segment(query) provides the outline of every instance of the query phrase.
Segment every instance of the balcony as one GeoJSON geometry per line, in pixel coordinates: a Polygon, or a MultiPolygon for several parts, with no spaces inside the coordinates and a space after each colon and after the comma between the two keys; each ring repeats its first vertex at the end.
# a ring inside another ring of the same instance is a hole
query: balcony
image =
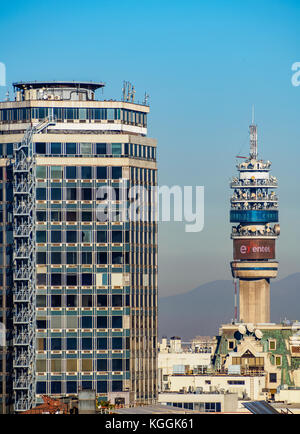
{"type": "Polygon", "coordinates": [[[232,230],[231,237],[231,239],[243,238],[248,237],[254,238],[257,237],[261,238],[264,237],[272,238],[276,238],[280,235],[273,230],[267,231],[254,230],[256,231],[249,230],[237,231],[232,230]]]}
{"type": "Polygon", "coordinates": [[[251,188],[277,188],[278,186],[278,182],[276,178],[269,177],[271,178],[269,179],[253,179],[255,180],[247,179],[240,179],[234,178],[230,184],[231,189],[232,188],[246,188],[244,187],[251,188]]]}
{"type": "Polygon", "coordinates": [[[237,197],[235,194],[230,200],[231,203],[239,203],[262,204],[266,207],[268,203],[274,204],[279,201],[278,200],[278,196],[274,195],[269,195],[265,197],[259,198],[261,197],[246,196],[248,195],[237,197]]]}
{"type": "Polygon", "coordinates": [[[278,211],[278,203],[276,202],[261,202],[257,203],[257,201],[250,202],[246,200],[242,201],[238,200],[240,201],[234,202],[232,204],[231,209],[234,210],[253,210],[278,211]]]}

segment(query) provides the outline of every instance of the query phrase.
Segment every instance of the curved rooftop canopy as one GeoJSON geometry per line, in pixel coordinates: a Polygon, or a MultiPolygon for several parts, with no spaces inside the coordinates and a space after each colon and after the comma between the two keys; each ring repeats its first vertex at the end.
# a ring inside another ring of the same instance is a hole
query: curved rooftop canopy
{"type": "Polygon", "coordinates": [[[13,88],[21,90],[33,89],[48,88],[71,88],[80,89],[80,88],[89,90],[94,91],[105,86],[104,82],[100,82],[70,81],[34,81],[30,82],[17,82],[13,83],[13,88]]]}

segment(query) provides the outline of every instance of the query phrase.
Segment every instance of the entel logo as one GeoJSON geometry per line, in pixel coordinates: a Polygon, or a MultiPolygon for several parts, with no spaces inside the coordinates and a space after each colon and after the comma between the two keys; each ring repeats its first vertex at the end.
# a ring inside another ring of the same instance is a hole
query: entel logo
{"type": "MultiPolygon", "coordinates": [[[[252,253],[270,253],[271,251],[269,246],[253,246],[252,249],[252,253]]],[[[251,246],[241,245],[240,249],[240,253],[242,254],[251,253],[251,246]]]]}
{"type": "Polygon", "coordinates": [[[246,247],[248,246],[242,245],[240,248],[240,253],[243,254],[250,253],[250,246],[246,247]]]}

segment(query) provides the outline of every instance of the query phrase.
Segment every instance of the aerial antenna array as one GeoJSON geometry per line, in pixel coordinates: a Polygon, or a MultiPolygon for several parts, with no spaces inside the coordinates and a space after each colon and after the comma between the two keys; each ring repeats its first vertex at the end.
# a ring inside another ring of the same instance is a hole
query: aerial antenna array
{"type": "Polygon", "coordinates": [[[258,146],[257,137],[257,126],[254,122],[254,106],[252,106],[252,122],[249,128],[250,128],[250,158],[257,160],[258,152],[257,150],[258,146]]]}
{"type": "Polygon", "coordinates": [[[123,101],[132,102],[133,104],[135,97],[135,89],[133,85],[129,82],[127,81],[123,81],[122,95],[122,99],[123,101]]]}
{"type": "Polygon", "coordinates": [[[148,103],[150,96],[150,95],[146,93],[148,92],[145,92],[144,97],[144,102],[143,100],[144,104],[144,105],[148,105],[148,103]]]}
{"type": "MultiPolygon", "coordinates": [[[[128,81],[123,81],[122,94],[122,101],[134,103],[135,97],[135,92],[136,94],[135,87],[128,81]]],[[[145,92],[144,96],[143,105],[149,105],[149,101],[150,95],[145,92]]]]}

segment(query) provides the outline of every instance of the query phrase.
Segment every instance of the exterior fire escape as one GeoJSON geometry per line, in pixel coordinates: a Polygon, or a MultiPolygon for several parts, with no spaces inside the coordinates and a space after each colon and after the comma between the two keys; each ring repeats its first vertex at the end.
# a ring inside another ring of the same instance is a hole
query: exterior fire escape
{"type": "Polygon", "coordinates": [[[42,131],[54,122],[53,118],[48,118],[37,125],[28,127],[21,143],[14,143],[12,163],[13,173],[13,238],[14,242],[13,257],[13,298],[14,302],[13,317],[13,344],[14,348],[13,365],[14,375],[13,380],[14,402],[14,410],[18,412],[27,411],[35,405],[35,359],[36,347],[35,338],[36,316],[36,258],[35,239],[36,199],[35,160],[32,139],[33,135],[42,131]]]}

